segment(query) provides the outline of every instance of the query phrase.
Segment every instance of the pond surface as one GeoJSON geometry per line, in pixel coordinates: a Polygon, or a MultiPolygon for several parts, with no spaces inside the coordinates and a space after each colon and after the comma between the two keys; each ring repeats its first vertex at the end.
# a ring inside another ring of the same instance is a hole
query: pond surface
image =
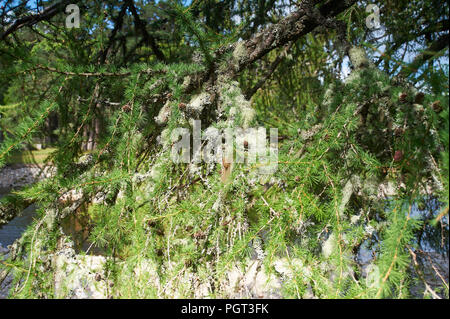
{"type": "MultiPolygon", "coordinates": [[[[5,225],[0,226],[0,244],[5,248],[13,243],[16,239],[20,238],[26,229],[32,222],[35,215],[35,205],[31,205],[23,211],[20,215],[15,217],[15,218],[5,225]]],[[[7,194],[4,193],[0,193],[0,198],[7,194]]]]}
{"type": "MultiPolygon", "coordinates": [[[[101,248],[97,247],[90,242],[88,238],[89,236],[89,221],[81,214],[74,214],[67,217],[61,221],[62,231],[74,241],[74,247],[76,252],[79,253],[83,251],[90,254],[101,255],[105,253],[105,248],[101,248]]],[[[33,204],[28,207],[18,216],[17,216],[8,223],[0,227],[0,245],[5,248],[21,237],[29,225],[31,225],[36,215],[36,206],[33,204]]],[[[8,193],[4,192],[0,194],[0,199],[8,193]]]]}

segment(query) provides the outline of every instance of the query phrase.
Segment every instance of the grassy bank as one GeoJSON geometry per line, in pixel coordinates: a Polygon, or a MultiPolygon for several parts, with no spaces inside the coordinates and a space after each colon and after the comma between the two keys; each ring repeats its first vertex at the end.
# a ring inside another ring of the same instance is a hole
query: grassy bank
{"type": "Polygon", "coordinates": [[[56,148],[45,148],[47,149],[37,150],[25,150],[18,152],[14,153],[10,156],[7,159],[7,164],[42,164],[46,162],[46,160],[50,154],[56,150],[56,148]]]}

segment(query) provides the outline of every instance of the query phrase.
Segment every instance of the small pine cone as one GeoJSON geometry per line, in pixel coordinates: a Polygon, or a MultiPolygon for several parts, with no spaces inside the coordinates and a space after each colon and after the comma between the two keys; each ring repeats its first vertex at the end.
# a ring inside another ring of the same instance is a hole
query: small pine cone
{"type": "Polygon", "coordinates": [[[432,109],[437,113],[438,113],[442,112],[443,108],[440,102],[441,101],[436,101],[432,103],[432,109]]]}
{"type": "Polygon", "coordinates": [[[394,162],[400,162],[403,158],[403,152],[401,150],[398,150],[396,151],[395,152],[393,160],[394,158],[394,162]]]}
{"type": "Polygon", "coordinates": [[[417,104],[422,104],[424,100],[425,96],[425,94],[421,92],[418,92],[415,97],[415,101],[413,101],[417,104]]]}
{"type": "Polygon", "coordinates": [[[155,227],[156,226],[156,222],[153,220],[148,220],[147,222],[147,226],[151,227],[155,227]]]}
{"type": "Polygon", "coordinates": [[[402,136],[404,134],[405,130],[402,128],[396,128],[394,132],[395,136],[402,136]]]}
{"type": "Polygon", "coordinates": [[[186,108],[186,104],[182,102],[180,102],[178,106],[180,110],[185,110],[186,108]]]}
{"type": "Polygon", "coordinates": [[[122,106],[122,111],[125,112],[129,112],[131,110],[131,106],[128,104],[126,104],[122,106]]]}
{"type": "Polygon", "coordinates": [[[399,101],[403,103],[405,103],[407,100],[407,93],[403,92],[402,91],[399,95],[399,101]]]}

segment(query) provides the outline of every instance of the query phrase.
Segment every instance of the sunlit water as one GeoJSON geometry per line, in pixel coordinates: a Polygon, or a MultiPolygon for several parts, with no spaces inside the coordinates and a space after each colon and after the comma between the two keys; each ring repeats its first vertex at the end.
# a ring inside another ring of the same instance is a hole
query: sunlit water
{"type": "MultiPolygon", "coordinates": [[[[0,226],[0,244],[5,248],[13,243],[17,239],[21,237],[23,233],[26,229],[32,222],[35,215],[35,205],[31,205],[23,211],[20,215],[15,217],[15,218],[5,225],[0,226]]],[[[4,196],[5,194],[0,194],[0,198],[4,196]]]]}

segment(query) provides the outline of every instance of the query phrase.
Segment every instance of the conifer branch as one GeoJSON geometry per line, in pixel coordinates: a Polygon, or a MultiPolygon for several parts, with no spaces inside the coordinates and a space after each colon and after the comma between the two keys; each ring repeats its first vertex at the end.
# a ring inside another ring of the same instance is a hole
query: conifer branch
{"type": "Polygon", "coordinates": [[[65,10],[66,5],[79,2],[79,0],[63,0],[47,8],[43,11],[41,13],[27,16],[18,19],[10,26],[0,35],[0,40],[6,40],[7,36],[22,28],[26,26],[32,26],[41,21],[45,21],[50,19],[57,14],[65,10]]]}
{"type": "Polygon", "coordinates": [[[123,25],[123,23],[128,4],[124,4],[121,9],[114,23],[114,27],[112,31],[105,49],[100,52],[100,61],[102,65],[106,60],[108,53],[111,48],[113,44],[118,31],[120,31],[123,25]]]}
{"type": "Polygon", "coordinates": [[[446,34],[441,36],[435,41],[426,49],[422,53],[415,57],[413,61],[408,65],[403,67],[400,73],[402,76],[407,77],[414,73],[418,71],[421,66],[434,57],[441,51],[449,46],[450,34],[446,34]]]}
{"type": "Polygon", "coordinates": [[[136,28],[140,30],[143,36],[145,42],[149,44],[153,51],[156,57],[161,61],[166,61],[166,59],[163,53],[160,49],[155,39],[147,30],[144,22],[140,17],[137,11],[133,0],[128,0],[126,1],[134,18],[135,22],[136,28]]]}

